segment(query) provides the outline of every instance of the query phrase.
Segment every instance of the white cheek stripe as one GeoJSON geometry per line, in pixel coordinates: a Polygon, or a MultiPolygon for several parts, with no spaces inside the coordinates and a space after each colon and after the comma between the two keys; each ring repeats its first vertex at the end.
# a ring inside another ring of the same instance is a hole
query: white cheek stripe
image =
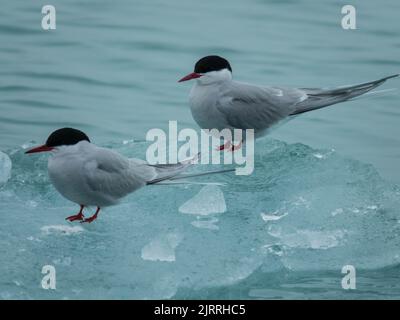
{"type": "Polygon", "coordinates": [[[232,74],[227,68],[217,71],[212,71],[205,73],[199,78],[197,80],[199,84],[209,84],[217,82],[225,81],[229,81],[232,80],[232,74]]]}

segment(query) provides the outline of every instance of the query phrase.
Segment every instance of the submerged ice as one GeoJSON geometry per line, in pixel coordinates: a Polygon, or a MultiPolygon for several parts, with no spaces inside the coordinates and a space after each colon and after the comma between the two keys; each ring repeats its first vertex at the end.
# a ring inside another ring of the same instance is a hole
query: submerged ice
{"type": "Polygon", "coordinates": [[[142,259],[146,260],[155,261],[164,261],[171,262],[175,261],[175,249],[181,241],[182,239],[181,235],[176,233],[170,233],[165,235],[162,235],[154,239],[148,244],[143,247],[141,255],[142,259]]]}
{"type": "MultiPolygon", "coordinates": [[[[399,263],[399,188],[383,180],[372,166],[342,156],[333,151],[317,150],[301,144],[289,144],[272,140],[259,140],[256,146],[255,172],[250,176],[236,176],[232,173],[192,178],[199,182],[221,184],[217,185],[178,184],[143,188],[123,200],[118,206],[106,208],[95,223],[88,225],[66,222],[63,218],[76,212],[78,207],[62,198],[50,184],[46,171],[47,155],[28,157],[19,149],[0,153],[0,297],[5,298],[173,298],[180,289],[189,292],[187,298],[196,298],[196,290],[239,285],[244,280],[261,272],[265,274],[286,270],[290,272],[332,270],[340,271],[343,265],[350,264],[362,269],[384,268],[399,263]],[[47,291],[40,288],[41,267],[48,264],[55,265],[57,272],[57,291],[47,291]]],[[[108,146],[127,156],[143,158],[147,145],[143,143],[129,144],[117,143],[108,146]]],[[[195,166],[190,171],[210,170],[210,166],[195,166]]],[[[253,290],[247,294],[252,297],[257,292],[253,290]]]]}
{"type": "Polygon", "coordinates": [[[222,213],[226,211],[226,205],[223,193],[219,186],[213,185],[207,185],[202,188],[196,195],[179,207],[179,211],[183,213],[189,214],[200,215],[209,215],[215,213],[222,213]]]}

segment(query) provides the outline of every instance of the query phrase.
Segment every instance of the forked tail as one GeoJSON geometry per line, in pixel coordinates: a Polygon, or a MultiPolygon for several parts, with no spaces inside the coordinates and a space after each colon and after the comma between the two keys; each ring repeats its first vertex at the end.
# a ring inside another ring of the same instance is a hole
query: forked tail
{"type": "Polygon", "coordinates": [[[384,83],[386,80],[400,76],[396,74],[377,80],[361,84],[350,86],[346,86],[333,89],[301,88],[307,94],[307,98],[298,104],[295,111],[290,115],[296,115],[329,106],[338,103],[343,102],[364,94],[377,87],[384,83]]]}
{"type": "Polygon", "coordinates": [[[157,173],[157,177],[152,180],[147,182],[147,185],[157,184],[161,182],[181,180],[182,179],[221,173],[234,171],[236,169],[227,169],[214,171],[210,171],[192,174],[182,174],[187,168],[197,162],[200,157],[200,152],[197,155],[191,158],[185,160],[176,164],[151,165],[149,165],[155,169],[157,173]]]}

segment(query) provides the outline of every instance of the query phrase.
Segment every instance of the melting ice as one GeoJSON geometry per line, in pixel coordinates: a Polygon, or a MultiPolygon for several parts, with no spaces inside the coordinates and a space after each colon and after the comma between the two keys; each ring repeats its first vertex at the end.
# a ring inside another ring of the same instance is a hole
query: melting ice
{"type": "MultiPolygon", "coordinates": [[[[340,272],[342,265],[351,264],[361,269],[380,269],[398,264],[400,243],[399,188],[383,180],[372,166],[342,156],[333,151],[317,150],[301,144],[288,144],[278,141],[264,139],[256,142],[255,172],[250,176],[236,176],[232,174],[198,177],[196,181],[207,183],[218,182],[222,185],[169,185],[144,188],[127,197],[118,206],[106,208],[95,223],[88,225],[65,222],[64,217],[76,213],[78,207],[62,198],[50,184],[46,171],[47,155],[27,157],[22,149],[4,150],[0,155],[0,298],[42,298],[65,299],[94,298],[169,298],[177,297],[198,298],[201,292],[224,287],[237,294],[233,298],[286,296],[307,297],[306,293],[294,293],[287,289],[268,289],[283,271],[290,275],[299,272],[340,272]],[[51,263],[57,268],[57,290],[51,292],[40,288],[41,267],[51,263]],[[253,289],[247,281],[263,285],[263,289],[253,289]]],[[[127,156],[143,158],[147,147],[145,143],[116,143],[109,146],[127,156]]],[[[209,166],[192,167],[192,172],[214,169],[209,166]]]]}

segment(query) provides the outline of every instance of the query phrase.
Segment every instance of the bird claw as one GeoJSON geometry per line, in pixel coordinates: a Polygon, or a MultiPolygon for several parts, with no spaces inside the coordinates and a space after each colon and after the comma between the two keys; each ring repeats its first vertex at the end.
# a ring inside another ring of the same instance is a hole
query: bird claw
{"type": "Polygon", "coordinates": [[[218,151],[227,150],[231,152],[233,152],[237,150],[241,149],[242,145],[242,141],[240,141],[240,143],[236,145],[234,145],[229,141],[223,145],[219,146],[216,150],[218,151]]]}
{"type": "Polygon", "coordinates": [[[227,141],[226,143],[218,147],[217,147],[216,151],[224,151],[222,150],[228,149],[232,147],[232,145],[230,141],[227,141]]]}
{"type": "Polygon", "coordinates": [[[242,145],[242,141],[237,145],[231,145],[231,148],[228,150],[231,152],[233,152],[237,150],[241,149],[242,145]]]}
{"type": "Polygon", "coordinates": [[[78,213],[78,214],[67,217],[65,220],[67,220],[71,222],[78,220],[82,220],[84,219],[84,215],[82,213],[78,213]]]}
{"type": "Polygon", "coordinates": [[[87,218],[81,221],[80,223],[90,223],[94,221],[97,217],[98,216],[94,216],[87,218]]]}
{"type": "Polygon", "coordinates": [[[96,213],[92,216],[81,221],[81,223],[90,223],[97,219],[98,214],[100,210],[100,209],[98,206],[96,213]]]}

